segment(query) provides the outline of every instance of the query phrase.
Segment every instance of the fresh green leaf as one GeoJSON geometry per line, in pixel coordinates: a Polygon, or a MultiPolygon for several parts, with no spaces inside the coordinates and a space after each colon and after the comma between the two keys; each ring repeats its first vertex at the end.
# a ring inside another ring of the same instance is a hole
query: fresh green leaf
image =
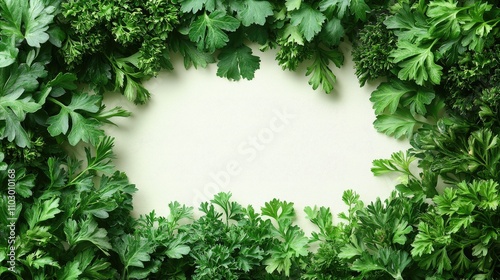
{"type": "Polygon", "coordinates": [[[341,19],[334,18],[327,21],[327,22],[323,27],[323,28],[320,34],[319,34],[322,39],[326,44],[331,45],[338,45],[345,34],[345,31],[340,20],[341,19]]]}
{"type": "Polygon", "coordinates": [[[30,228],[34,228],[38,223],[45,221],[55,218],[56,215],[62,212],[59,208],[59,204],[60,198],[58,197],[52,197],[52,198],[44,200],[37,199],[34,203],[30,208],[26,209],[25,216],[27,222],[30,228]]]}
{"type": "Polygon", "coordinates": [[[126,235],[115,241],[113,248],[118,254],[122,263],[125,268],[134,267],[143,268],[145,267],[145,263],[151,260],[150,254],[154,251],[151,243],[147,240],[138,236],[126,235]]]}
{"type": "Polygon", "coordinates": [[[320,11],[314,8],[307,4],[303,3],[299,9],[291,13],[290,23],[294,26],[298,27],[301,33],[307,41],[311,41],[317,33],[318,34],[322,29],[322,26],[326,18],[320,11]]]}
{"type": "Polygon", "coordinates": [[[287,11],[291,11],[299,9],[302,3],[302,0],[286,0],[285,7],[286,5],[287,11]]]}
{"type": "Polygon", "coordinates": [[[337,50],[325,50],[318,48],[313,62],[311,66],[307,67],[306,77],[307,76],[311,75],[309,82],[313,89],[317,89],[321,85],[323,90],[327,93],[330,93],[333,89],[334,85],[336,81],[336,76],[332,71],[329,66],[331,60],[339,68],[343,63],[344,58],[342,53],[337,50]]]}
{"type": "Polygon", "coordinates": [[[397,138],[401,138],[402,136],[411,137],[416,127],[419,123],[409,112],[398,110],[394,114],[390,115],[379,115],[374,122],[374,126],[378,131],[390,136],[397,138]]]}
{"type": "Polygon", "coordinates": [[[227,47],[222,50],[218,57],[219,61],[217,65],[218,65],[217,75],[221,77],[225,77],[231,80],[240,80],[240,78],[244,78],[250,80],[254,78],[254,74],[256,70],[260,68],[260,58],[252,54],[252,50],[248,46],[242,45],[236,48],[232,47],[227,47]]]}
{"type": "Polygon", "coordinates": [[[13,36],[11,37],[5,37],[0,39],[0,68],[3,68],[8,66],[14,63],[15,62],[19,52],[19,48],[16,48],[15,41],[15,37],[13,36]]]}
{"type": "Polygon", "coordinates": [[[82,141],[89,143],[97,143],[99,138],[104,135],[103,131],[99,128],[100,124],[95,118],[86,118],[83,114],[96,113],[99,109],[99,105],[101,101],[101,97],[96,95],[82,94],[74,94],[69,105],[66,105],[52,98],[51,100],[61,107],[60,111],[57,115],[49,117],[47,121],[49,125],[48,130],[52,136],[57,136],[61,134],[67,135],[69,143],[74,146],[79,142],[82,141]],[[70,119],[71,121],[71,130],[70,127],[70,119]]]}
{"type": "Polygon", "coordinates": [[[423,85],[427,80],[435,84],[439,84],[441,80],[442,70],[443,68],[435,63],[434,55],[432,49],[433,44],[426,48],[423,48],[407,41],[399,41],[397,45],[397,49],[393,51],[390,55],[393,59],[393,62],[398,64],[402,69],[398,72],[398,77],[403,80],[414,80],[419,85],[423,85]]]}
{"type": "Polygon", "coordinates": [[[80,263],[76,261],[72,261],[74,262],[69,262],[64,265],[63,267],[57,274],[58,279],[76,280],[80,279],[80,274],[81,276],[82,272],[79,268],[80,263]]]}
{"type": "Polygon", "coordinates": [[[384,22],[388,29],[394,30],[395,35],[399,38],[399,42],[414,43],[419,43],[430,38],[429,31],[430,26],[421,10],[417,10],[413,9],[407,4],[403,4],[401,8],[393,15],[387,18],[384,22]]]}
{"type": "Polygon", "coordinates": [[[267,1],[263,0],[244,0],[241,2],[235,2],[232,4],[236,11],[237,17],[241,22],[243,26],[249,26],[253,24],[262,25],[266,24],[266,18],[273,15],[273,7],[271,3],[267,1]]]}
{"type": "Polygon", "coordinates": [[[35,102],[31,95],[25,93],[33,91],[39,86],[37,79],[45,76],[46,73],[42,65],[36,63],[30,66],[23,64],[18,66],[14,64],[6,68],[0,68],[0,84],[4,86],[0,86],[0,121],[5,121],[5,129],[0,137],[0,139],[7,138],[8,141],[15,141],[19,147],[27,147],[30,142],[28,134],[21,124],[28,113],[33,113],[37,111],[41,108],[40,104],[35,102]]]}
{"type": "Polygon", "coordinates": [[[226,32],[230,32],[234,31],[239,27],[240,23],[238,20],[231,16],[227,15],[221,11],[216,11],[209,14],[203,14],[198,17],[196,21],[194,21],[189,30],[189,37],[193,42],[197,43],[198,49],[202,50],[206,50],[211,53],[220,48],[225,46],[229,42],[229,38],[226,32]]]}
{"type": "Polygon", "coordinates": [[[425,115],[427,112],[426,106],[430,104],[435,97],[435,94],[431,91],[425,88],[416,86],[399,80],[391,80],[391,81],[380,84],[376,90],[372,94],[369,100],[373,102],[373,107],[375,110],[375,114],[381,114],[385,112],[389,114],[394,114],[400,105],[410,108],[412,115],[418,114],[425,115]]]}
{"type": "Polygon", "coordinates": [[[52,21],[54,16],[53,14],[56,8],[53,6],[45,6],[43,0],[29,0],[29,9],[25,10],[23,14],[24,30],[24,37],[29,45],[33,47],[40,47],[40,44],[47,42],[49,39],[49,35],[47,32],[49,28],[48,24],[49,25],[52,21]]]}
{"type": "Polygon", "coordinates": [[[461,31],[459,20],[457,15],[461,12],[462,8],[457,7],[457,2],[450,0],[449,1],[443,0],[436,1],[431,1],[427,10],[427,15],[430,19],[430,27],[429,32],[432,36],[436,38],[451,39],[455,39],[460,35],[461,31]]]}
{"type": "Polygon", "coordinates": [[[350,0],[350,10],[352,14],[354,14],[356,20],[366,21],[366,16],[367,14],[370,10],[370,8],[364,0],[350,0]]]}
{"type": "Polygon", "coordinates": [[[107,232],[104,228],[99,228],[97,223],[91,218],[89,217],[84,220],[78,222],[71,219],[67,220],[64,224],[64,231],[68,244],[71,248],[75,248],[79,244],[83,242],[89,242],[96,246],[100,250],[104,253],[108,255],[107,251],[112,249],[112,247],[107,236],[107,232]]]}

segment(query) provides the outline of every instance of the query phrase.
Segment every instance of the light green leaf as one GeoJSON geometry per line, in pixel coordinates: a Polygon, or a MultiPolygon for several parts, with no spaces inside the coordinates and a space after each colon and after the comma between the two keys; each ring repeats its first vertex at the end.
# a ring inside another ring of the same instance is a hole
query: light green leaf
{"type": "Polygon", "coordinates": [[[391,115],[379,115],[374,122],[374,126],[378,131],[390,136],[397,138],[401,138],[402,136],[411,137],[415,128],[419,123],[409,112],[401,111],[397,111],[391,115]]]}
{"type": "Polygon", "coordinates": [[[215,10],[224,10],[225,8],[224,3],[221,2],[223,1],[217,0],[181,0],[183,1],[179,1],[181,5],[181,11],[185,13],[191,13],[195,14],[196,12],[201,11],[204,7],[207,11],[212,12],[215,10]]]}
{"type": "Polygon", "coordinates": [[[52,137],[62,134],[67,134],[69,143],[74,146],[81,141],[96,144],[99,138],[104,135],[103,131],[99,129],[100,123],[95,119],[89,116],[85,117],[81,114],[97,113],[100,109],[99,105],[101,102],[102,97],[97,95],[81,94],[73,94],[70,104],[66,106],[58,101],[52,99],[52,101],[59,105],[61,109],[57,115],[49,117],[47,121],[49,125],[48,130],[52,137]],[[69,130],[69,121],[71,118],[71,130],[69,130]]]}
{"type": "Polygon", "coordinates": [[[16,41],[23,40],[24,36],[22,32],[22,25],[23,15],[28,8],[28,1],[8,0],[2,0],[0,3],[0,9],[1,13],[0,22],[0,30],[2,30],[2,35],[9,37],[14,37],[16,41]]]}
{"type": "Polygon", "coordinates": [[[350,0],[323,0],[319,3],[319,7],[322,12],[331,12],[335,15],[340,19],[341,19],[345,16],[350,4],[350,0]]]}
{"type": "Polygon", "coordinates": [[[399,80],[391,80],[393,81],[381,83],[370,97],[370,101],[373,102],[373,107],[375,110],[375,114],[379,115],[385,112],[391,114],[395,113],[399,106],[401,97],[410,92],[414,90],[408,87],[407,87],[405,83],[399,80]]]}
{"type": "Polygon", "coordinates": [[[392,81],[381,83],[372,94],[369,100],[373,102],[373,107],[377,115],[386,112],[389,114],[394,114],[400,105],[410,108],[410,112],[414,115],[417,113],[423,115],[427,113],[426,105],[429,105],[435,97],[434,92],[422,87],[398,80],[390,80],[392,81]]]}
{"type": "Polygon", "coordinates": [[[286,0],[285,5],[287,9],[287,11],[291,11],[299,9],[301,5],[302,1],[303,0],[286,0]]]}
{"type": "Polygon", "coordinates": [[[310,5],[303,3],[299,10],[291,12],[290,23],[294,26],[298,26],[299,30],[304,36],[307,41],[311,41],[314,37],[317,34],[321,31],[323,23],[326,19],[326,18],[320,11],[313,8],[310,5]]]}
{"type": "Polygon", "coordinates": [[[8,66],[14,63],[16,59],[20,49],[16,48],[15,42],[15,38],[16,37],[12,36],[10,37],[6,37],[0,38],[0,68],[3,68],[8,66]]]}
{"type": "Polygon", "coordinates": [[[29,137],[25,129],[21,126],[21,122],[25,119],[27,113],[32,113],[38,111],[42,106],[35,102],[31,95],[27,95],[24,93],[33,91],[38,87],[38,83],[37,79],[46,75],[44,68],[40,63],[35,63],[30,66],[23,64],[18,66],[14,64],[6,68],[0,68],[0,121],[5,120],[5,128],[0,136],[0,139],[5,138],[9,141],[15,141],[19,147],[24,147],[28,146],[30,142],[29,137]]]}
{"type": "Polygon", "coordinates": [[[439,84],[441,80],[442,70],[443,68],[435,63],[431,45],[427,48],[420,47],[408,41],[399,41],[397,45],[397,49],[391,52],[390,57],[393,57],[393,62],[398,64],[402,69],[398,72],[398,78],[405,80],[414,80],[419,85],[423,85],[424,82],[429,81],[435,84],[439,84]]]}
{"type": "Polygon", "coordinates": [[[464,8],[457,8],[457,2],[452,1],[439,0],[437,1],[431,1],[428,6],[427,15],[430,19],[430,26],[429,33],[436,38],[451,39],[457,38],[460,34],[461,31],[459,21],[457,15],[464,8]]]}
{"type": "Polygon", "coordinates": [[[234,2],[233,6],[234,6],[237,14],[237,18],[240,19],[243,26],[249,26],[253,24],[262,25],[266,24],[266,17],[273,15],[273,8],[272,4],[267,1],[259,0],[244,0],[241,2],[234,2]]]}
{"type": "Polygon", "coordinates": [[[24,29],[24,37],[30,46],[39,48],[40,44],[44,43],[49,40],[49,35],[46,31],[49,29],[49,25],[52,21],[54,16],[55,8],[54,6],[45,6],[41,0],[30,0],[29,5],[29,9],[25,11],[23,15],[24,29]]]}

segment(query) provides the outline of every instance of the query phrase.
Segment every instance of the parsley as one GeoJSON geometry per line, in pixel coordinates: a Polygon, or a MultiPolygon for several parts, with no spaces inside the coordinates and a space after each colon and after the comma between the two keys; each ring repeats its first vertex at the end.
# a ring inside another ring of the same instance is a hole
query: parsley
{"type": "MultiPolygon", "coordinates": [[[[0,185],[4,186],[0,196],[1,224],[15,223],[17,237],[0,239],[0,274],[3,279],[410,279],[496,279],[500,277],[499,247],[500,159],[498,107],[498,60],[499,8],[488,2],[441,0],[400,2],[352,0],[323,0],[318,2],[290,0],[281,2],[261,0],[227,1],[210,0],[82,1],[0,0],[0,185]],[[304,69],[312,87],[332,92],[337,80],[331,67],[342,67],[345,53],[339,51],[339,44],[348,40],[354,42],[353,58],[360,83],[384,78],[370,97],[376,117],[374,125],[377,130],[391,136],[408,138],[413,148],[373,161],[372,173],[377,176],[392,174],[399,176],[395,191],[388,197],[365,204],[354,191],[345,191],[342,198],[348,209],[335,220],[328,207],[307,207],[303,210],[317,230],[308,236],[295,224],[296,214],[293,203],[273,198],[258,210],[232,201],[230,193],[220,193],[198,207],[202,215],[195,219],[193,208],[171,202],[167,217],[158,216],[155,211],[137,218],[132,218],[134,186],[113,164],[113,141],[101,128],[115,117],[125,117],[130,114],[119,107],[106,109],[102,102],[103,94],[111,90],[120,91],[131,101],[145,104],[151,95],[140,83],[163,70],[173,70],[169,55],[175,51],[182,55],[185,67],[204,67],[217,62],[217,75],[231,80],[252,79],[261,61],[252,51],[256,45],[262,50],[277,48],[276,59],[284,70],[304,69]],[[16,272],[10,271],[7,265],[13,247],[16,254],[16,272]],[[15,207],[7,188],[14,178],[16,183],[15,207]],[[73,153],[85,155],[77,159],[73,153]]],[[[0,227],[0,236],[11,236],[10,228],[0,227]]]]}

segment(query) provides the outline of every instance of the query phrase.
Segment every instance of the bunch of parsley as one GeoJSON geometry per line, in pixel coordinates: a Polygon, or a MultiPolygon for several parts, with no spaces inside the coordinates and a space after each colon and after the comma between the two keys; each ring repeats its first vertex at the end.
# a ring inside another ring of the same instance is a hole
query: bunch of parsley
{"type": "Polygon", "coordinates": [[[8,279],[328,279],[495,279],[500,277],[499,171],[500,155],[498,109],[498,45],[500,10],[496,4],[485,1],[424,0],[420,1],[274,1],[260,0],[226,1],[185,0],[110,1],[0,0],[0,171],[2,224],[15,223],[15,243],[9,243],[9,227],[0,228],[0,277],[8,279]],[[306,207],[306,215],[319,229],[309,237],[294,223],[295,213],[292,203],[276,199],[266,203],[260,212],[232,201],[229,193],[218,193],[211,201],[200,205],[201,217],[193,220],[193,209],[174,202],[169,204],[170,216],[160,218],[153,212],[138,219],[131,218],[132,196],[136,189],[113,165],[113,140],[105,135],[102,126],[130,114],[120,108],[106,109],[102,102],[104,91],[118,90],[135,103],[145,103],[150,95],[140,82],[171,66],[170,55],[177,52],[183,57],[185,67],[202,67],[217,62],[217,75],[233,80],[252,79],[261,62],[249,44],[258,44],[262,50],[278,48],[276,60],[284,69],[295,70],[304,62],[311,87],[332,91],[336,78],[331,69],[331,63],[339,67],[343,64],[343,54],[338,47],[345,38],[354,42],[353,55],[361,85],[370,80],[387,77],[370,96],[376,116],[375,128],[389,136],[410,138],[411,149],[374,162],[372,171],[376,175],[395,173],[400,174],[400,182],[391,196],[383,201],[379,199],[365,206],[354,192],[346,191],[342,198],[349,208],[336,225],[328,208],[306,207]],[[16,184],[15,208],[6,188],[14,172],[16,184]],[[9,251],[15,251],[17,263],[14,273],[7,265],[9,251]],[[74,156],[83,146],[85,153],[83,160],[74,156]],[[317,251],[309,250],[313,243],[317,251]]]}

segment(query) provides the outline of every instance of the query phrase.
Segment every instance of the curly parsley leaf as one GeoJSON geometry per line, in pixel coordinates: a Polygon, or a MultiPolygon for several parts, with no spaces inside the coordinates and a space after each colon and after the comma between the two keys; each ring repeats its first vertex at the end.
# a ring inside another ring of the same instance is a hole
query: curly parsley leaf
{"type": "Polygon", "coordinates": [[[240,21],[233,17],[228,15],[221,11],[216,11],[208,15],[205,13],[199,16],[192,24],[189,31],[189,37],[192,41],[197,43],[198,49],[202,50],[206,50],[211,53],[220,48],[225,46],[229,42],[229,38],[226,32],[234,32],[240,25],[240,21]]]}
{"type": "Polygon", "coordinates": [[[218,57],[219,61],[217,65],[218,66],[217,75],[221,77],[226,77],[231,80],[240,80],[241,77],[250,80],[254,78],[254,74],[256,70],[260,68],[260,58],[252,54],[252,50],[248,46],[242,45],[238,47],[230,47],[224,48],[221,52],[218,57]]]}
{"type": "Polygon", "coordinates": [[[435,84],[439,84],[441,80],[442,70],[443,68],[435,63],[434,55],[432,50],[433,44],[426,48],[418,46],[408,41],[399,41],[397,44],[397,49],[392,52],[389,56],[393,58],[393,62],[398,64],[402,69],[398,72],[398,78],[405,80],[414,80],[419,85],[423,85],[427,80],[435,84]]]}

